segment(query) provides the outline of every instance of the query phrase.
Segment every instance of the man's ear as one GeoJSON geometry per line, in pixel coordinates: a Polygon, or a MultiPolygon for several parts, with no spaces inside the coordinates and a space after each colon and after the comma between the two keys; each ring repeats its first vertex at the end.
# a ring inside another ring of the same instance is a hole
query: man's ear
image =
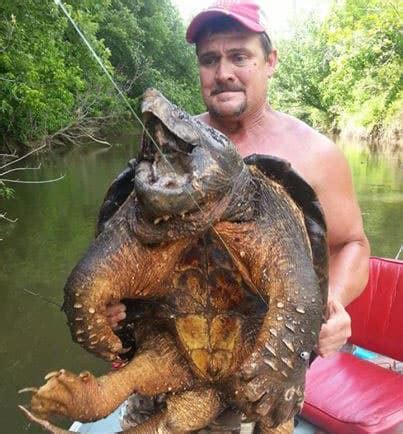
{"type": "Polygon", "coordinates": [[[271,78],[274,74],[276,70],[278,58],[278,54],[276,49],[274,48],[273,48],[267,59],[266,64],[267,62],[268,78],[271,78]]]}

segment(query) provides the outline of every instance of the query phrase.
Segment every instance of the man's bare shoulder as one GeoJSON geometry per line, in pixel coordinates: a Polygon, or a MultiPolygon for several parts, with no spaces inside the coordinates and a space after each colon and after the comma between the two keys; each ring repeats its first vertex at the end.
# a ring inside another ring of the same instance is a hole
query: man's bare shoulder
{"type": "Polygon", "coordinates": [[[319,189],[341,176],[349,178],[349,167],[346,159],[340,148],[330,139],[304,122],[290,115],[276,111],[276,116],[279,121],[279,124],[285,138],[284,143],[289,149],[289,159],[291,163],[296,169],[315,189],[319,189]]]}
{"type": "Polygon", "coordinates": [[[316,151],[321,153],[334,152],[340,152],[337,146],[326,136],[299,119],[283,112],[276,112],[276,116],[279,120],[281,127],[292,134],[294,139],[298,141],[301,146],[305,146],[311,148],[316,151]]]}

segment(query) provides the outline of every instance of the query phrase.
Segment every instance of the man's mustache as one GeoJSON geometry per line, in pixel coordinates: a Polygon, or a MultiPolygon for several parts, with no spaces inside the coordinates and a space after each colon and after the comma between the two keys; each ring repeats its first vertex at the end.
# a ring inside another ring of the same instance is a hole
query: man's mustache
{"type": "Polygon", "coordinates": [[[211,96],[214,96],[221,93],[226,92],[242,92],[245,90],[243,86],[236,85],[232,85],[227,83],[228,84],[219,84],[214,87],[211,92],[211,96]]]}

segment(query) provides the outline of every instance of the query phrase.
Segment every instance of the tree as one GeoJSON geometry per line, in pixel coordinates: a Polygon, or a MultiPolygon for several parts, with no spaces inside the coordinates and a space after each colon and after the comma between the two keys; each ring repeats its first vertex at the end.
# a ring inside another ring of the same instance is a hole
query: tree
{"type": "Polygon", "coordinates": [[[333,126],[334,116],[328,104],[324,99],[322,93],[322,83],[329,74],[329,64],[332,54],[332,48],[328,46],[325,38],[321,30],[321,23],[311,17],[309,19],[295,23],[294,32],[291,38],[280,41],[278,45],[279,55],[279,66],[270,91],[270,99],[275,107],[288,112],[318,128],[328,129],[333,126]]]}
{"type": "MultiPolygon", "coordinates": [[[[85,138],[94,138],[95,131],[107,119],[123,117],[127,110],[122,100],[118,98],[112,85],[74,29],[52,0],[3,0],[0,6],[0,104],[0,149],[9,153],[19,144],[26,146],[35,146],[38,141],[48,140],[53,145],[60,143],[74,143],[85,138]]],[[[130,99],[135,108],[146,87],[152,86],[157,87],[186,109],[194,112],[201,110],[201,98],[194,98],[194,89],[197,85],[196,66],[190,49],[184,42],[184,27],[176,10],[168,0],[65,0],[64,4],[107,69],[130,99]]]]}
{"type": "Polygon", "coordinates": [[[346,0],[335,3],[333,10],[322,24],[311,19],[296,26],[295,33],[291,39],[280,42],[280,67],[272,88],[272,100],[277,107],[294,114],[311,124],[324,130],[343,130],[349,127],[360,128],[366,131],[368,135],[374,135],[396,122],[402,109],[402,52],[401,23],[398,0],[346,0]]]}
{"type": "Polygon", "coordinates": [[[399,2],[395,0],[346,0],[341,7],[336,7],[329,18],[325,23],[323,29],[327,39],[327,44],[333,47],[335,53],[330,63],[330,73],[322,83],[323,97],[338,115],[340,127],[350,123],[364,127],[369,131],[381,125],[386,126],[398,113],[402,106],[402,53],[401,20],[399,12],[399,2]]]}

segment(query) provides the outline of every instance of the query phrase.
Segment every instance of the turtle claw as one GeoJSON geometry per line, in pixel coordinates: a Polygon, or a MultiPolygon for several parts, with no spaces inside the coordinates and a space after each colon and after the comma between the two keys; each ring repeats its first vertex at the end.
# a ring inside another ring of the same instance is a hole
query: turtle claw
{"type": "Polygon", "coordinates": [[[62,372],[58,371],[53,371],[49,373],[44,377],[45,382],[46,381],[47,381],[52,378],[59,375],[62,372]]]}
{"type": "Polygon", "coordinates": [[[33,422],[39,425],[45,430],[53,434],[64,434],[70,432],[59,428],[53,425],[49,422],[36,416],[28,410],[28,409],[21,405],[18,405],[19,408],[31,422],[33,422]]]}
{"type": "Polygon", "coordinates": [[[93,376],[92,375],[89,371],[84,371],[79,374],[79,378],[80,378],[85,382],[86,382],[90,381],[93,376]]]}
{"type": "Polygon", "coordinates": [[[18,392],[18,394],[29,393],[37,393],[39,389],[35,387],[29,387],[21,389],[18,392]]]}

